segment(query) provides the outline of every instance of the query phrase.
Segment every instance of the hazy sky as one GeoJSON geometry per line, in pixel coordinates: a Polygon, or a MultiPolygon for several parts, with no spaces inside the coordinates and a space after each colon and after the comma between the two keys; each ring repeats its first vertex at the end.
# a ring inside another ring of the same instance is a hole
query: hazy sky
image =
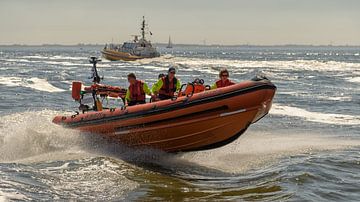
{"type": "Polygon", "coordinates": [[[0,44],[35,44],[54,43],[65,44],[88,43],[106,43],[114,39],[114,42],[121,42],[130,39],[130,34],[138,34],[142,16],[146,16],[151,30],[154,35],[150,38],[154,42],[167,42],[169,34],[175,43],[192,43],[199,44],[206,40],[207,44],[243,44],[266,45],[292,44],[339,45],[360,45],[360,0],[176,0],[136,0],[131,1],[119,0],[0,0],[0,44]]]}

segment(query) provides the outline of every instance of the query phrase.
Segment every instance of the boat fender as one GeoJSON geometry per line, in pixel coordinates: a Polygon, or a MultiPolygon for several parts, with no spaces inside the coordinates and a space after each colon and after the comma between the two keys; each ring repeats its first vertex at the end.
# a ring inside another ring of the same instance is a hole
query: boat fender
{"type": "Polygon", "coordinates": [[[152,109],[156,109],[157,107],[157,105],[155,103],[152,107],[152,109]]]}

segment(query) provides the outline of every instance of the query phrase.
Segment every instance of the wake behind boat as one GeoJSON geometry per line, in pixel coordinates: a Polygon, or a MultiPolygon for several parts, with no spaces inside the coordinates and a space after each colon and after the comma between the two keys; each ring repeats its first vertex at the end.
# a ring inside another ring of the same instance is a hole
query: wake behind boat
{"type": "MultiPolygon", "coordinates": [[[[119,89],[98,84],[99,80],[95,74],[94,79],[94,85],[86,91],[79,91],[80,88],[73,85],[73,98],[79,101],[81,109],[84,113],[70,116],[58,116],[53,119],[53,122],[67,127],[100,134],[105,137],[113,141],[125,144],[131,147],[149,147],[171,152],[188,151],[208,149],[219,147],[227,144],[238,138],[250,125],[263,117],[269,112],[276,89],[276,88],[269,80],[264,77],[257,77],[254,79],[226,87],[210,90],[201,83],[192,83],[184,84],[180,90],[179,95],[171,99],[128,107],[114,108],[104,109],[99,101],[101,97],[110,96],[112,90],[117,89],[114,95],[121,97],[125,93],[119,89]],[[91,93],[94,100],[94,108],[84,107],[81,102],[82,98],[87,93],[91,93]],[[98,92],[101,86],[103,93],[98,92]]],[[[97,75],[95,61],[94,68],[97,75]]]]}
{"type": "MultiPolygon", "coordinates": [[[[145,38],[147,25],[146,27],[146,25],[144,16],[143,15],[143,20],[141,26],[141,37],[139,40],[139,35],[134,35],[134,39],[132,41],[121,44],[123,45],[110,43],[111,44],[106,44],[104,48],[101,52],[104,58],[114,61],[115,60],[133,61],[134,60],[146,58],[150,58],[159,57],[160,53],[153,46],[150,41],[145,38]]],[[[152,35],[153,34],[149,31],[150,35],[152,35]]]]}

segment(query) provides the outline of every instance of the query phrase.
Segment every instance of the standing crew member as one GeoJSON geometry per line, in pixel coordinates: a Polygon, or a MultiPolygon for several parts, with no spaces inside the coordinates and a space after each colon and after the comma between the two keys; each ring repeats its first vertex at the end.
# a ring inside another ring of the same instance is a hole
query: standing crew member
{"type": "Polygon", "coordinates": [[[127,77],[128,77],[128,81],[130,84],[126,93],[126,95],[125,99],[127,103],[128,106],[131,106],[139,104],[144,104],[146,103],[145,98],[145,94],[150,95],[151,95],[151,92],[147,84],[144,82],[136,79],[136,77],[134,73],[130,73],[127,77]]]}
{"type": "Polygon", "coordinates": [[[219,77],[220,79],[214,83],[211,87],[211,89],[221,88],[224,87],[236,84],[228,79],[229,77],[229,73],[227,69],[222,69],[221,71],[220,69],[219,77]]]}
{"type": "Polygon", "coordinates": [[[161,100],[171,99],[174,95],[174,93],[180,89],[181,85],[180,80],[175,77],[176,71],[174,67],[170,67],[168,71],[168,75],[166,76],[161,77],[158,81],[158,82],[153,85],[152,90],[153,94],[158,94],[158,98],[161,100]]]}

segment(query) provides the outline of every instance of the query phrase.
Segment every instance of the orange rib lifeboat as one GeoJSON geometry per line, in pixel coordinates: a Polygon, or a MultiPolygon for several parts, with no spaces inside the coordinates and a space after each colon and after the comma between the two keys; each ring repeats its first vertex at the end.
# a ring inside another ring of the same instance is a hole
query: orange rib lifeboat
{"type": "Polygon", "coordinates": [[[97,133],[111,140],[133,147],[150,147],[163,150],[169,152],[190,151],[208,149],[219,147],[229,143],[233,141],[246,131],[250,124],[254,123],[263,117],[269,112],[276,89],[276,88],[268,79],[258,79],[239,83],[231,86],[195,93],[185,96],[180,96],[170,100],[166,100],[123,108],[108,109],[70,116],[58,116],[54,118],[53,122],[68,127],[90,132],[97,133]]]}

